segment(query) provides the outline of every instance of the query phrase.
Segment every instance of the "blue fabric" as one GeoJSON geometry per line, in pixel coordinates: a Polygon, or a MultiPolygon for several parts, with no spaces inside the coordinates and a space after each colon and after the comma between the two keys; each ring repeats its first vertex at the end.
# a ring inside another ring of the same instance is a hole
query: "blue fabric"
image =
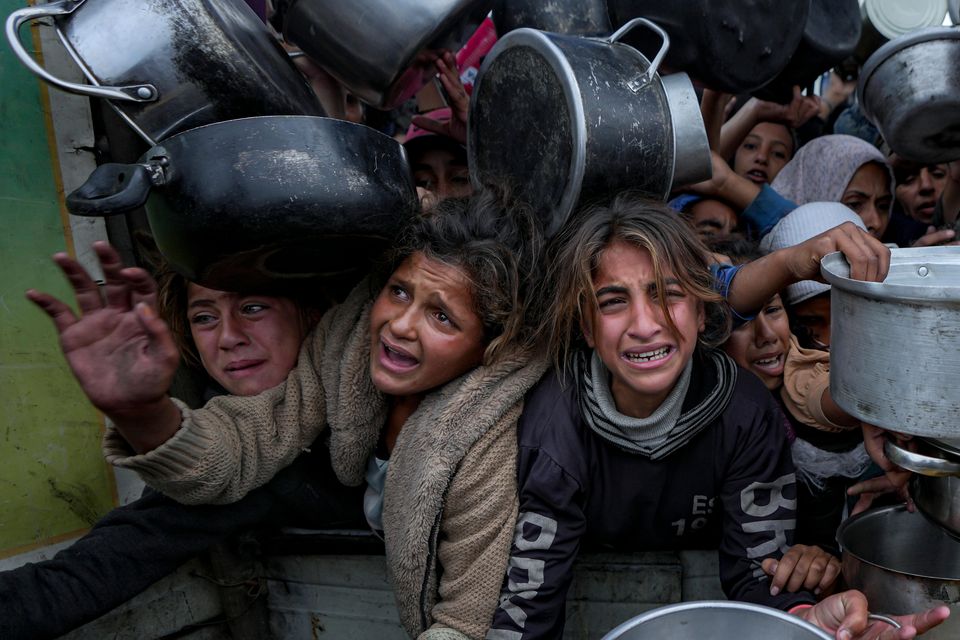
{"type": "MultiPolygon", "coordinates": [[[[714,290],[726,299],[729,297],[729,293],[730,287],[735,276],[744,265],[732,265],[719,263],[715,263],[709,266],[714,277],[714,290]]],[[[733,307],[728,304],[728,307],[734,319],[734,328],[746,323],[754,319],[755,315],[744,316],[738,313],[733,307]]]]}
{"type": "Polygon", "coordinates": [[[740,215],[740,221],[744,224],[749,235],[758,239],[765,235],[787,214],[797,208],[797,204],[782,196],[768,185],[763,185],[760,192],[757,196],[740,215]]]}

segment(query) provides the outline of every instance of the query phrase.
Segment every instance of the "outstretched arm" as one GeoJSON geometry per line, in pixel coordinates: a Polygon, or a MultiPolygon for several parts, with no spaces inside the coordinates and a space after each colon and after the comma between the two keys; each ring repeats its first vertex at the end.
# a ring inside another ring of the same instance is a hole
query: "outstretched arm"
{"type": "Polygon", "coordinates": [[[78,262],[65,254],[56,254],[53,259],[63,272],[73,288],[80,313],[79,318],[66,303],[48,294],[30,290],[26,296],[51,317],[59,334],[61,347],[71,369],[90,401],[111,420],[133,449],[139,453],[150,451],[169,439],[179,428],[181,413],[166,394],[179,362],[179,355],[167,325],[156,314],[156,284],[145,270],[137,268],[124,268],[116,251],[105,242],[93,244],[105,277],[103,292],[78,262]]]}
{"type": "Polygon", "coordinates": [[[939,606],[923,612],[892,617],[902,626],[899,630],[882,621],[871,621],[868,617],[868,603],[866,597],[859,591],[849,590],[831,596],[810,608],[797,612],[799,616],[832,634],[839,640],[908,640],[938,625],[949,617],[951,611],[945,606],[939,606]]]}

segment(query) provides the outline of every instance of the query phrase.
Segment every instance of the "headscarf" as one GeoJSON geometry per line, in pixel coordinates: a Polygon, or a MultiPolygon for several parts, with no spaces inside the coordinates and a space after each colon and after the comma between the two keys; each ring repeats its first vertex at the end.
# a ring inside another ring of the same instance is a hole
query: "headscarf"
{"type": "Polygon", "coordinates": [[[876,147],[854,136],[835,134],[818,137],[804,145],[776,176],[771,186],[777,193],[799,205],[811,202],[839,202],[854,175],[862,165],[875,161],[885,167],[890,176],[891,193],[895,185],[893,173],[884,156],[876,147]]]}

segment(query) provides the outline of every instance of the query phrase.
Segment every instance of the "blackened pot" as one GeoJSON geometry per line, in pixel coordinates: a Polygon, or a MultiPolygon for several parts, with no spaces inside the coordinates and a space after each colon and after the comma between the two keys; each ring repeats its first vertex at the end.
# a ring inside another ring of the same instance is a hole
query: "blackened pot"
{"type": "Polygon", "coordinates": [[[493,11],[493,18],[498,36],[502,37],[509,32],[518,28],[530,28],[548,32],[572,35],[595,36],[606,35],[613,31],[609,17],[606,0],[554,0],[547,2],[543,0],[498,0],[493,11]]]}
{"type": "Polygon", "coordinates": [[[190,279],[215,288],[231,290],[286,278],[315,278],[336,281],[368,268],[419,206],[404,150],[397,141],[370,128],[340,120],[303,116],[271,116],[236,120],[204,126],[177,135],[150,149],[136,165],[103,164],[66,201],[73,214],[101,216],[125,212],[145,203],[148,219],[158,247],[172,267],[190,279]]]}

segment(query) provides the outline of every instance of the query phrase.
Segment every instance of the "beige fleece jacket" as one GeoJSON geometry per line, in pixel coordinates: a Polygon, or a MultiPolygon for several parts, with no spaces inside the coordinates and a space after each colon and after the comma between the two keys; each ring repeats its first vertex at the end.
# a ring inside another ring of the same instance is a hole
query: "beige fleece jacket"
{"type": "MultiPolygon", "coordinates": [[[[546,369],[546,361],[512,353],[490,367],[480,367],[428,395],[404,425],[391,456],[387,474],[383,515],[388,568],[403,625],[411,636],[434,640],[482,638],[491,620],[506,570],[517,511],[516,468],[516,426],[524,396],[546,369]]],[[[162,446],[144,455],[134,455],[122,438],[112,430],[105,435],[104,453],[110,463],[137,471],[148,484],[179,501],[192,504],[233,502],[270,480],[276,472],[292,462],[325,428],[329,428],[332,465],[342,483],[361,485],[367,461],[374,450],[387,415],[386,397],[373,387],[369,374],[369,311],[375,291],[364,282],[340,305],[330,310],[304,342],[296,367],[284,383],[255,397],[226,396],[212,400],[203,409],[192,411],[180,404],[184,419],[178,432],[162,446]]]]}

